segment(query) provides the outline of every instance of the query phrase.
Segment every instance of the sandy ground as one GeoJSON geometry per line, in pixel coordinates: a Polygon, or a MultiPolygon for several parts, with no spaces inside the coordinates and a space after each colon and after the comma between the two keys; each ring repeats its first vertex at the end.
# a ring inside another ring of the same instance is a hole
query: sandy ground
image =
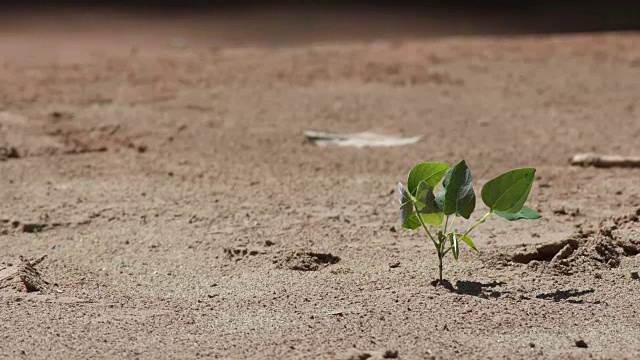
{"type": "Polygon", "coordinates": [[[0,280],[0,358],[141,358],[339,358],[396,357],[404,359],[500,358],[629,359],[640,358],[640,281],[632,277],[640,268],[640,169],[601,169],[569,167],[567,158],[580,151],[638,156],[640,149],[640,33],[500,37],[468,36],[360,36],[281,43],[230,39],[228,35],[241,29],[202,21],[195,27],[126,18],[117,23],[64,17],[41,26],[5,20],[0,36],[0,146],[7,148],[0,164],[0,276],[24,266],[19,258],[49,256],[28,275],[50,283],[31,293],[17,278],[0,280]],[[476,192],[487,179],[513,167],[530,166],[539,169],[529,203],[544,215],[540,221],[511,223],[492,218],[473,235],[481,254],[464,250],[459,261],[446,262],[447,287],[430,285],[437,272],[435,253],[422,234],[399,229],[395,185],[417,161],[442,160],[452,163],[464,157],[475,175],[476,192]],[[423,135],[419,144],[393,149],[325,149],[304,142],[304,129],[341,132],[372,131],[401,135],[423,135]],[[564,260],[553,257],[567,246],[574,252],[564,260]]]}

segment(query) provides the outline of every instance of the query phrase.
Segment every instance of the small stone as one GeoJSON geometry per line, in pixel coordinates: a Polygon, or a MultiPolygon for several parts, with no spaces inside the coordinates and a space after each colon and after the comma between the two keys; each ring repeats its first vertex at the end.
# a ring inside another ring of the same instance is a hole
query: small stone
{"type": "Polygon", "coordinates": [[[529,345],[530,348],[534,348],[537,346],[532,342],[530,342],[529,345]]]}
{"type": "Polygon", "coordinates": [[[640,275],[638,271],[634,271],[632,272],[631,273],[631,278],[635,280],[640,280],[640,275]]]}
{"type": "Polygon", "coordinates": [[[396,229],[395,226],[391,226],[389,230],[390,232],[395,233],[398,231],[396,229]]]}
{"type": "Polygon", "coordinates": [[[564,259],[568,258],[574,251],[573,246],[572,248],[570,244],[567,244],[556,254],[552,260],[552,262],[557,262],[564,259]]]}
{"type": "Polygon", "coordinates": [[[17,148],[13,147],[8,147],[10,148],[4,150],[6,150],[6,157],[10,159],[17,159],[21,157],[19,152],[18,152],[17,148]]]}
{"type": "Polygon", "coordinates": [[[552,211],[555,215],[567,215],[567,210],[563,207],[555,207],[557,208],[553,208],[552,211]]]}
{"type": "Polygon", "coordinates": [[[383,353],[382,358],[385,359],[394,359],[398,358],[398,351],[396,350],[387,350],[383,353]]]}
{"type": "Polygon", "coordinates": [[[390,263],[389,266],[391,268],[398,268],[400,266],[400,262],[392,262],[394,263],[390,263]]]}
{"type": "Polygon", "coordinates": [[[579,339],[575,341],[575,346],[579,348],[588,348],[588,344],[583,340],[581,339],[579,339]]]}

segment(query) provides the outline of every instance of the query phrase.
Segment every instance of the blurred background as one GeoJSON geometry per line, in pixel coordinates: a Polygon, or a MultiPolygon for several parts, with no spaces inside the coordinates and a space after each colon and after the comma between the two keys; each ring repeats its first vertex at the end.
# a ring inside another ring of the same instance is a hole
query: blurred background
{"type": "Polygon", "coordinates": [[[287,40],[312,37],[320,40],[339,36],[349,30],[349,36],[391,36],[395,33],[411,32],[416,37],[443,34],[461,35],[468,34],[506,34],[633,30],[640,29],[640,2],[616,0],[610,1],[491,0],[479,1],[461,0],[391,1],[387,0],[259,1],[232,1],[228,0],[208,1],[147,0],[141,1],[99,1],[11,0],[0,2],[0,30],[9,31],[18,23],[28,24],[36,28],[50,16],[55,16],[45,28],[63,29],[70,26],[87,26],[98,23],[114,21],[116,17],[126,14],[129,20],[136,17],[149,18],[166,21],[192,18],[191,26],[202,29],[216,19],[219,25],[235,24],[243,30],[236,35],[236,41],[287,40]],[[286,34],[295,26],[297,34],[286,34]]]}

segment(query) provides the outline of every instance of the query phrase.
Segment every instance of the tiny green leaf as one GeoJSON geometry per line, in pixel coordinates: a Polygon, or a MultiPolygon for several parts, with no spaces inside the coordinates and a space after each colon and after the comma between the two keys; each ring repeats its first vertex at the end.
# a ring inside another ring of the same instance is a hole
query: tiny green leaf
{"type": "Polygon", "coordinates": [[[474,210],[476,203],[476,199],[472,184],[472,178],[471,173],[464,160],[462,160],[454,166],[446,185],[446,191],[444,197],[444,201],[443,210],[445,215],[455,214],[468,219],[474,210]]]}
{"type": "Polygon", "coordinates": [[[399,216],[400,222],[403,228],[414,230],[421,226],[418,220],[415,215],[413,200],[401,183],[398,183],[398,189],[400,197],[400,209],[399,216]]]}
{"type": "Polygon", "coordinates": [[[520,220],[525,219],[538,219],[542,216],[536,211],[530,208],[526,207],[522,207],[522,209],[516,213],[511,213],[499,211],[494,212],[499,216],[507,220],[512,221],[520,220]]]}
{"type": "Polygon", "coordinates": [[[536,170],[532,168],[521,168],[512,170],[500,175],[486,183],[482,188],[481,195],[483,202],[493,211],[514,214],[518,213],[522,208],[530,192],[533,183],[536,170]]]}
{"type": "Polygon", "coordinates": [[[457,236],[471,248],[477,252],[479,252],[478,251],[474,243],[469,237],[462,234],[457,234],[457,236]]]}
{"type": "Polygon", "coordinates": [[[458,260],[459,256],[459,245],[458,238],[455,233],[449,233],[449,237],[452,250],[453,254],[455,259],[458,260]]]}
{"type": "Polygon", "coordinates": [[[438,184],[444,175],[448,168],[448,164],[436,162],[417,163],[411,170],[408,176],[407,183],[407,187],[410,194],[415,195],[419,184],[421,181],[425,181],[428,186],[432,189],[438,184]]]}

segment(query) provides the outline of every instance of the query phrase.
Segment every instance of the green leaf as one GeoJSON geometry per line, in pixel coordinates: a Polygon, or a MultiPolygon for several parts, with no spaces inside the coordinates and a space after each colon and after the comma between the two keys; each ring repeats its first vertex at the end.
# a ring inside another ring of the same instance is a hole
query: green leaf
{"type": "Polygon", "coordinates": [[[458,260],[459,256],[459,245],[458,238],[455,233],[449,233],[449,237],[452,250],[453,254],[455,259],[458,260]]]}
{"type": "Polygon", "coordinates": [[[450,167],[447,171],[443,179],[443,187],[446,189],[451,178],[452,172],[454,168],[455,167],[450,167]]]}
{"type": "Polygon", "coordinates": [[[469,237],[462,234],[457,234],[457,236],[471,248],[477,252],[479,252],[478,251],[474,243],[469,237]]]}
{"type": "MultiPolygon", "coordinates": [[[[432,225],[437,227],[441,226],[442,223],[444,219],[444,214],[440,212],[439,213],[435,213],[425,214],[420,213],[420,216],[423,222],[426,224],[432,225]]],[[[417,218],[416,216],[416,221],[420,221],[417,218]]]]}
{"type": "Polygon", "coordinates": [[[444,218],[444,214],[439,210],[432,190],[426,181],[422,180],[417,187],[416,206],[418,211],[423,221],[427,224],[436,226],[440,226],[444,218]]]}
{"type": "Polygon", "coordinates": [[[414,207],[413,200],[401,183],[398,183],[398,189],[400,197],[400,208],[399,217],[402,227],[407,229],[414,230],[421,226],[418,219],[415,215],[415,211],[414,207]]]}
{"type": "Polygon", "coordinates": [[[484,203],[493,211],[514,214],[519,212],[526,201],[532,186],[536,169],[532,168],[521,168],[509,171],[491,180],[484,185],[481,192],[481,196],[484,203]]]}
{"type": "Polygon", "coordinates": [[[444,212],[444,205],[446,193],[446,189],[443,189],[436,197],[435,199],[437,207],[440,212],[444,212]]]}
{"type": "Polygon", "coordinates": [[[413,230],[417,229],[417,228],[421,227],[421,225],[415,213],[409,217],[403,220],[401,220],[401,226],[406,229],[413,230]]]}
{"type": "Polygon", "coordinates": [[[434,213],[438,212],[437,205],[435,200],[435,196],[432,190],[429,186],[425,181],[421,181],[417,187],[416,198],[416,204],[419,212],[425,214],[434,213]]]}
{"type": "Polygon", "coordinates": [[[443,183],[442,184],[444,188],[436,197],[436,203],[438,207],[439,211],[443,212],[444,210],[444,205],[446,193],[446,189],[450,180],[453,168],[454,167],[450,167],[447,171],[443,179],[443,183]]]}
{"type": "Polygon", "coordinates": [[[425,163],[418,163],[412,168],[408,176],[407,183],[407,187],[410,194],[415,195],[419,184],[421,181],[425,181],[428,186],[433,190],[440,181],[449,167],[448,164],[437,162],[427,162],[425,163]]]}
{"type": "Polygon", "coordinates": [[[413,198],[407,191],[400,181],[398,184],[398,188],[399,202],[402,205],[406,203],[407,202],[413,202],[413,198]]]}
{"type": "Polygon", "coordinates": [[[522,207],[522,209],[516,213],[510,213],[498,211],[495,212],[497,215],[507,220],[512,221],[520,220],[525,219],[538,219],[542,216],[536,211],[530,208],[526,207],[522,207]]]}
{"type": "Polygon", "coordinates": [[[472,184],[472,178],[471,173],[464,160],[462,160],[452,168],[450,177],[446,185],[446,192],[444,198],[444,203],[443,210],[445,215],[455,214],[461,216],[466,219],[468,219],[474,210],[476,203],[476,199],[472,184]]]}

